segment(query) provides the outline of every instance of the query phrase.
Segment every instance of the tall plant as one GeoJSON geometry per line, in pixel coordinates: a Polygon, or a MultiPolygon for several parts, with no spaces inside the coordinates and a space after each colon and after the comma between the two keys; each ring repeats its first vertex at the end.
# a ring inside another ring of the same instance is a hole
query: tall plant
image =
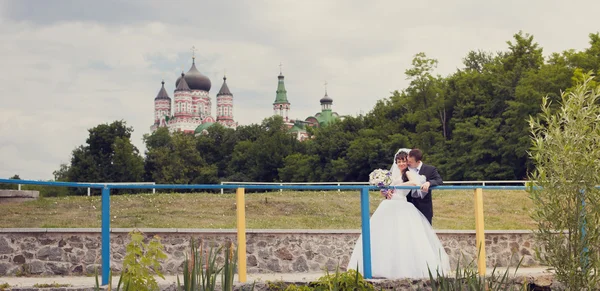
{"type": "Polygon", "coordinates": [[[554,106],[547,97],[543,99],[540,116],[529,121],[533,144],[529,154],[535,165],[535,170],[529,175],[532,182],[528,190],[535,205],[532,215],[537,224],[536,236],[539,242],[538,252],[541,260],[554,268],[558,279],[570,290],[582,290],[598,285],[600,260],[599,256],[600,248],[600,192],[596,188],[600,181],[600,108],[598,104],[600,95],[600,87],[595,87],[590,84],[592,78],[589,74],[583,82],[577,85],[574,90],[562,94],[560,104],[554,106]]]}
{"type": "Polygon", "coordinates": [[[217,277],[221,275],[221,290],[225,291],[229,291],[233,290],[234,286],[233,282],[235,274],[237,270],[237,251],[232,242],[228,242],[225,246],[221,246],[216,249],[214,248],[204,249],[202,239],[196,246],[193,237],[190,242],[190,250],[189,257],[186,257],[183,264],[183,286],[178,275],[177,280],[178,290],[191,291],[203,290],[205,291],[217,289],[217,277]],[[217,259],[222,253],[224,261],[221,266],[217,263],[217,259]]]}

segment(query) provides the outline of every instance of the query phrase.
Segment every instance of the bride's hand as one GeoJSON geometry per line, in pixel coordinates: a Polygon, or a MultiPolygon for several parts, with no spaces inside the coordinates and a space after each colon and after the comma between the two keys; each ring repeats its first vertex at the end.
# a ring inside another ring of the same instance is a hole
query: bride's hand
{"type": "Polygon", "coordinates": [[[383,197],[383,198],[388,199],[390,199],[392,195],[392,190],[390,189],[381,189],[380,191],[383,197]]]}

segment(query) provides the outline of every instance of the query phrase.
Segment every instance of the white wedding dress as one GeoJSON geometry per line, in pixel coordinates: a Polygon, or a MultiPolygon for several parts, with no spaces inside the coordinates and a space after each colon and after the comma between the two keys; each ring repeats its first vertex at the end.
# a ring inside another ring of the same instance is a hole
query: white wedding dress
{"type": "MultiPolygon", "coordinates": [[[[429,269],[435,278],[437,272],[445,274],[450,274],[449,258],[432,227],[420,211],[405,199],[410,189],[396,189],[391,199],[382,201],[370,219],[371,239],[371,261],[373,278],[399,279],[404,278],[429,278],[429,269]]],[[[357,241],[350,259],[347,269],[357,269],[363,276],[362,243],[362,234],[357,241]]],[[[418,184],[422,184],[423,176],[419,177],[415,174],[409,176],[410,181],[421,180],[418,184]]],[[[399,185],[400,181],[391,185],[399,185]]]]}

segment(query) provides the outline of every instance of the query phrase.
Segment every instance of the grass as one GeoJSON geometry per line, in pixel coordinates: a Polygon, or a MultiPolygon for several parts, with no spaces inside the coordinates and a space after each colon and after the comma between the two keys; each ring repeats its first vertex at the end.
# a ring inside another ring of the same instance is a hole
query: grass
{"type": "MultiPolygon", "coordinates": [[[[215,194],[203,193],[173,194],[152,194],[118,195],[111,196],[111,228],[190,228],[231,229],[235,228],[236,216],[235,194],[215,194]]],[[[360,229],[360,200],[358,192],[317,191],[285,191],[283,192],[255,193],[246,194],[246,224],[248,229],[360,229]]],[[[41,197],[37,200],[28,202],[0,204],[3,228],[99,228],[101,224],[101,200],[99,196],[69,196],[65,197],[41,197]]],[[[484,204],[485,226],[486,230],[533,229],[535,225],[529,215],[529,210],[534,206],[525,191],[496,191],[484,191],[484,204]]],[[[434,228],[439,229],[473,230],[475,226],[473,194],[472,190],[434,190],[434,228]]],[[[381,200],[379,192],[372,192],[370,196],[370,205],[371,213],[375,211],[381,200]]]]}

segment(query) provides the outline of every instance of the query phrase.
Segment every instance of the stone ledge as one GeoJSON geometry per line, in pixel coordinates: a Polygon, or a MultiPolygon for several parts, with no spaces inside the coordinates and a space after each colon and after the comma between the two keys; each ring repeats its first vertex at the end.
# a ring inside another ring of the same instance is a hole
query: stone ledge
{"type": "Polygon", "coordinates": [[[6,203],[23,202],[35,200],[39,199],[39,191],[29,190],[6,190],[2,189],[4,190],[0,190],[0,203],[6,203]]]}

